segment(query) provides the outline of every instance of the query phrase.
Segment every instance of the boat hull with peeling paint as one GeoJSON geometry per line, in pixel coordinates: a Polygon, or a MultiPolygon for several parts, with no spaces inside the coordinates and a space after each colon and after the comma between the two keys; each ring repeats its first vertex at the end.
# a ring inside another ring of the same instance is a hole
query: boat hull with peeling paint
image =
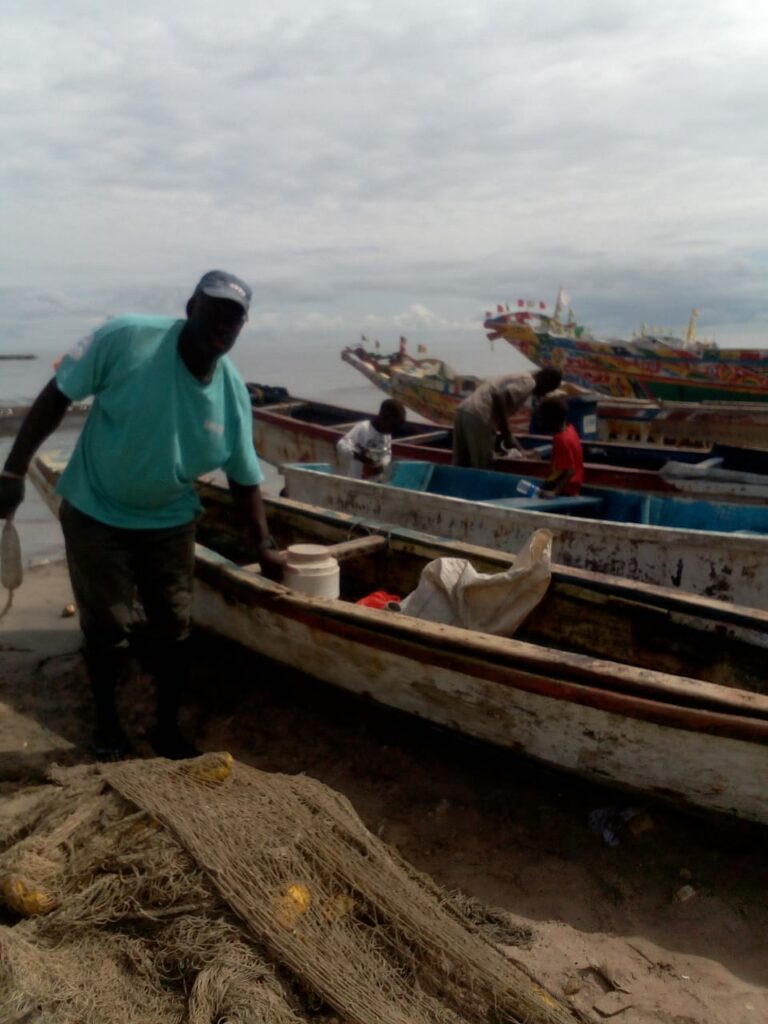
{"type": "MultiPolygon", "coordinates": [[[[265,499],[271,528],[281,546],[301,540],[326,544],[341,562],[341,599],[311,597],[261,577],[234,518],[227,488],[203,483],[198,487],[205,511],[198,524],[193,611],[196,626],[343,690],[591,779],[700,808],[768,824],[768,704],[764,668],[768,642],[768,614],[682,593],[573,569],[554,567],[549,590],[512,639],[444,625],[354,603],[361,595],[382,587],[403,595],[415,586],[425,565],[439,556],[465,557],[480,572],[504,572],[514,561],[514,556],[358,520],[350,516],[285,499],[265,499]]],[[[30,476],[54,512],[57,506],[54,488],[62,465],[38,458],[30,476]]]]}
{"type": "MultiPolygon", "coordinates": [[[[328,464],[282,466],[288,497],[351,514],[504,551],[517,551],[534,529],[547,528],[554,532],[553,560],[560,564],[680,589],[765,610],[768,606],[768,535],[753,528],[768,512],[764,506],[717,506],[723,520],[734,510],[731,531],[654,525],[589,518],[591,509],[581,515],[557,514],[558,502],[528,501],[502,497],[515,484],[509,475],[475,470],[457,470],[464,477],[483,478],[485,501],[456,496],[466,492],[461,484],[452,485],[455,467],[394,462],[392,481],[406,486],[354,480],[334,474],[328,464]],[[423,489],[439,485],[440,492],[423,489]]],[[[684,523],[683,512],[698,513],[706,503],[635,495],[625,499],[645,503],[653,511],[656,502],[671,501],[684,523]]]]}

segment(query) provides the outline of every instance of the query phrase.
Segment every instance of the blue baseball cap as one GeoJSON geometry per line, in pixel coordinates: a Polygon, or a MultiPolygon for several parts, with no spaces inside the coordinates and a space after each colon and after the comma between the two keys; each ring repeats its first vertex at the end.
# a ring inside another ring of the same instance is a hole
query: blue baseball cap
{"type": "Polygon", "coordinates": [[[195,289],[195,294],[202,293],[210,297],[226,299],[237,302],[247,313],[249,309],[252,293],[248,285],[236,276],[221,270],[212,270],[203,275],[195,289]]]}

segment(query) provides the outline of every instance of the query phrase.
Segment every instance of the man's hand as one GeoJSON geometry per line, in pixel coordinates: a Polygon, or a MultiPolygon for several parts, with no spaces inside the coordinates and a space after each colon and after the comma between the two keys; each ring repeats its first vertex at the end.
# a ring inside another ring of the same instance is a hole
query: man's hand
{"type": "Polygon", "coordinates": [[[276,543],[270,536],[261,492],[259,485],[242,485],[228,477],[229,488],[232,494],[234,507],[237,517],[247,531],[254,548],[263,575],[278,582],[282,581],[283,569],[287,557],[278,550],[276,543]]]}
{"type": "Polygon", "coordinates": [[[24,478],[15,475],[11,476],[0,473],[0,519],[6,519],[12,516],[24,498],[25,492],[24,478]]]}
{"type": "Polygon", "coordinates": [[[354,452],[354,457],[364,465],[370,467],[378,465],[378,460],[366,449],[359,448],[354,452]]]}
{"type": "Polygon", "coordinates": [[[523,458],[520,452],[517,448],[513,447],[510,449],[502,448],[500,453],[503,457],[512,460],[519,459],[523,458]]]}
{"type": "Polygon", "coordinates": [[[285,552],[270,548],[266,548],[259,551],[259,562],[261,569],[261,573],[266,577],[276,582],[282,582],[283,578],[284,568],[287,561],[287,556],[285,552]]]}

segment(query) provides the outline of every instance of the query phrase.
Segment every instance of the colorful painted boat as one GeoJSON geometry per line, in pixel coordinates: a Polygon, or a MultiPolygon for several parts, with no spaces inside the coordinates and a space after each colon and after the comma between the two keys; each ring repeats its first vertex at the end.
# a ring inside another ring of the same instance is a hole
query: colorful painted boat
{"type": "MultiPolygon", "coordinates": [[[[280,545],[304,541],[327,544],[341,563],[341,599],[310,597],[260,577],[233,521],[230,496],[224,487],[200,486],[205,511],[198,528],[193,615],[197,626],[341,689],[596,781],[768,824],[768,702],[764,673],[768,614],[605,576],[554,567],[548,593],[511,639],[429,622],[397,612],[367,608],[354,602],[380,587],[401,596],[415,588],[424,566],[437,557],[465,557],[479,572],[504,572],[515,561],[511,556],[363,521],[334,512],[282,499],[267,500],[270,526],[280,545]]],[[[30,476],[53,509],[57,505],[53,490],[60,466],[38,459],[30,476]]]]}
{"type": "MultiPolygon", "coordinates": [[[[698,449],[676,449],[672,452],[660,446],[636,446],[584,441],[585,484],[648,492],[687,493],[721,500],[768,501],[768,450],[762,452],[720,447],[704,452],[698,449]],[[691,468],[665,474],[662,470],[671,458],[678,460],[673,464],[691,468]],[[749,465],[763,473],[746,472],[744,467],[749,465]]],[[[353,424],[367,418],[371,414],[296,398],[267,405],[253,404],[254,441],[261,458],[275,466],[296,462],[335,462],[337,442],[353,424]]],[[[393,456],[400,459],[428,461],[450,465],[452,456],[452,430],[407,421],[393,436],[393,456]]],[[[539,479],[547,473],[548,461],[532,453],[530,458],[496,457],[493,469],[539,479]]],[[[518,435],[518,439],[527,449],[547,446],[551,439],[538,435],[518,435]]],[[[260,385],[249,385],[262,400],[265,388],[260,385]]]]}
{"type": "Polygon", "coordinates": [[[343,512],[506,551],[516,552],[533,530],[544,527],[554,532],[553,558],[561,564],[687,590],[694,593],[759,608],[768,608],[768,505],[738,505],[588,488],[577,498],[534,499],[521,497],[516,488],[521,479],[513,475],[419,462],[393,462],[389,484],[355,480],[336,475],[328,464],[282,466],[288,497],[343,512]]]}
{"type": "MultiPolygon", "coordinates": [[[[483,379],[472,375],[459,375],[442,359],[411,359],[401,351],[387,355],[372,352],[360,345],[343,348],[341,359],[364,375],[368,380],[387,394],[402,401],[406,408],[440,426],[452,426],[457,405],[476,389],[483,379]]],[[[516,433],[526,431],[530,420],[530,407],[526,406],[510,420],[516,433]]]]}
{"type": "Polygon", "coordinates": [[[768,404],[768,349],[721,348],[713,343],[703,343],[695,340],[695,322],[691,322],[684,338],[646,331],[631,340],[613,339],[597,340],[572,323],[564,324],[556,318],[513,309],[488,316],[483,324],[490,339],[503,338],[539,367],[553,366],[561,370],[565,379],[583,387],[616,397],[669,402],[714,402],[768,404]]]}
{"type": "MultiPolygon", "coordinates": [[[[382,356],[359,345],[343,348],[341,355],[342,359],[365,376],[368,380],[387,394],[403,402],[407,409],[440,426],[451,426],[459,403],[473,392],[482,379],[471,375],[458,375],[442,360],[431,359],[413,360],[402,352],[382,356]]],[[[510,419],[512,430],[519,434],[528,430],[531,410],[527,405],[510,419]]]]}
{"type": "MultiPolygon", "coordinates": [[[[755,403],[681,402],[658,402],[642,399],[602,396],[572,385],[571,396],[595,399],[597,404],[596,435],[599,439],[681,446],[699,446],[707,448],[716,443],[749,447],[768,447],[768,405],[755,403]]],[[[481,378],[469,376],[446,376],[442,373],[409,373],[402,370],[397,356],[377,356],[374,362],[366,362],[358,353],[360,346],[343,350],[342,358],[383,391],[399,399],[412,411],[439,425],[451,426],[458,404],[474,390],[481,378]]],[[[529,413],[525,410],[513,425],[515,430],[524,431],[529,413]]]]}

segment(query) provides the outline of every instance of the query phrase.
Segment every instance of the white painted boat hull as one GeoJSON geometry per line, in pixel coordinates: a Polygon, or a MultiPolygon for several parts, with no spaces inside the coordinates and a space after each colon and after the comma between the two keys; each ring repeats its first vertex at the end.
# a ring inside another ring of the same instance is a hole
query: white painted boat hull
{"type": "Polygon", "coordinates": [[[768,537],[653,527],[494,507],[486,504],[351,479],[301,466],[282,466],[288,496],[296,500],[477,545],[513,552],[518,551],[534,529],[547,528],[554,532],[552,560],[560,564],[681,589],[693,593],[768,610],[768,537]]]}
{"type": "Polygon", "coordinates": [[[768,744],[676,727],[578,702],[565,686],[561,696],[538,693],[515,685],[514,648],[516,641],[496,641],[509,646],[510,662],[489,668],[489,662],[471,651],[446,664],[440,639],[458,631],[412,620],[398,630],[398,614],[353,607],[344,612],[342,602],[294,596],[280,597],[282,589],[248,576],[245,570],[226,568],[217,554],[198,548],[198,559],[235,584],[231,590],[216,584],[214,576],[196,580],[193,617],[198,625],[242,646],[350,692],[594,780],[613,784],[768,824],[768,744]],[[252,587],[273,588],[267,599],[251,601],[247,595],[252,587]]]}

